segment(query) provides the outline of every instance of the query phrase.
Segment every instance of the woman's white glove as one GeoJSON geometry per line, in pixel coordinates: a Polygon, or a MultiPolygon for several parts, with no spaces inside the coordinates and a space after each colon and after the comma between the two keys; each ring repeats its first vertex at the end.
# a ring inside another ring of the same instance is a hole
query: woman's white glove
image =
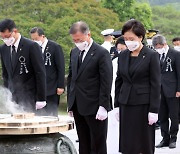
{"type": "Polygon", "coordinates": [[[117,107],[113,109],[115,113],[115,117],[118,122],[119,120],[119,107],[117,107]]]}
{"type": "Polygon", "coordinates": [[[158,114],[157,113],[153,113],[149,112],[148,115],[148,119],[149,125],[151,125],[157,122],[158,120],[158,114]]]}
{"type": "Polygon", "coordinates": [[[96,115],[96,119],[101,120],[102,121],[106,119],[108,115],[107,112],[107,110],[103,107],[101,106],[100,105],[96,115]]]}

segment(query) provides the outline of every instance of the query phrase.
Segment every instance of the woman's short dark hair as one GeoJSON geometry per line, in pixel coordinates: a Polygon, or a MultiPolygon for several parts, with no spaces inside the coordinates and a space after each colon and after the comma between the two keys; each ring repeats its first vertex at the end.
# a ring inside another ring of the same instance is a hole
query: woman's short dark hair
{"type": "Polygon", "coordinates": [[[123,35],[128,31],[132,31],[136,36],[141,37],[144,39],[146,32],[146,31],[142,23],[141,22],[134,19],[127,21],[123,26],[122,31],[122,35],[123,35]]]}

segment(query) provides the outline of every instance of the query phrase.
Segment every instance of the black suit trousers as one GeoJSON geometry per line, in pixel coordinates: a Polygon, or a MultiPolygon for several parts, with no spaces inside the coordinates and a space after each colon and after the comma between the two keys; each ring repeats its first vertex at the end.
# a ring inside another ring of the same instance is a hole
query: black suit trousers
{"type": "Polygon", "coordinates": [[[83,116],[79,114],[78,110],[76,105],[74,105],[72,109],[75,121],[77,132],[79,140],[79,153],[82,154],[107,154],[106,140],[107,136],[107,127],[108,119],[107,119],[103,121],[97,120],[95,119],[96,115],[83,116]]]}
{"type": "Polygon", "coordinates": [[[161,129],[161,133],[164,140],[172,142],[176,142],[178,130],[179,129],[178,122],[179,124],[179,119],[178,115],[179,111],[179,99],[175,97],[167,98],[164,94],[162,89],[161,94],[161,101],[159,113],[159,117],[161,129]],[[169,128],[169,117],[171,121],[170,131],[169,128]]]}

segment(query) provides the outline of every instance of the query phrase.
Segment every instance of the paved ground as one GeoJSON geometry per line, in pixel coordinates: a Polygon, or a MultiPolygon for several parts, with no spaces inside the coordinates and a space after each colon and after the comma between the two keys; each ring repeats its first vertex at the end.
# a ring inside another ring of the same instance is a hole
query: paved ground
{"type": "MultiPolygon", "coordinates": [[[[178,137],[177,143],[177,147],[174,149],[169,149],[168,147],[164,148],[157,149],[155,150],[155,154],[180,154],[180,134],[179,132],[177,139],[178,137]]],[[[74,129],[71,130],[63,133],[64,134],[71,139],[71,140],[74,144],[77,150],[78,148],[78,143],[76,142],[77,138],[76,130],[74,129]]],[[[156,144],[158,144],[161,140],[162,139],[160,134],[160,130],[156,130],[156,144]]],[[[117,153],[113,153],[114,154],[119,154],[118,151],[117,153]]],[[[112,153],[108,153],[108,154],[112,154],[112,153]]]]}

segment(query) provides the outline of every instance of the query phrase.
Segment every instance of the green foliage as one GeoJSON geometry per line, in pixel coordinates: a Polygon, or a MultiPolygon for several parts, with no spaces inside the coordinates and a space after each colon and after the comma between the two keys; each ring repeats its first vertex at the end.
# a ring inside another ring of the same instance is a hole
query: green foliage
{"type": "Polygon", "coordinates": [[[151,28],[153,24],[152,23],[152,14],[150,5],[146,2],[145,4],[144,2],[142,3],[137,2],[134,0],[103,0],[102,2],[104,6],[105,7],[111,9],[119,15],[119,20],[123,22],[127,21],[128,20],[133,18],[141,21],[147,29],[151,28]]]}
{"type": "Polygon", "coordinates": [[[107,28],[121,29],[122,23],[119,22],[118,15],[110,10],[102,7],[100,2],[98,2],[95,0],[37,0],[0,0],[0,9],[1,11],[0,16],[0,20],[6,18],[10,18],[14,20],[19,30],[23,36],[29,37],[29,32],[31,28],[37,26],[43,28],[47,37],[55,41],[61,45],[64,51],[65,58],[66,64],[66,73],[68,69],[69,59],[69,52],[74,46],[68,33],[70,27],[73,23],[77,21],[82,20],[88,23],[90,27],[91,33],[94,40],[99,43],[103,43],[103,38],[100,34],[101,31],[107,28]]]}
{"type": "Polygon", "coordinates": [[[180,36],[180,31],[179,27],[180,23],[180,11],[175,10],[172,6],[168,6],[169,5],[165,6],[155,6],[152,8],[153,14],[153,16],[154,28],[160,31],[160,33],[164,35],[168,40],[169,44],[171,43],[172,38],[179,36],[180,36]]]}

